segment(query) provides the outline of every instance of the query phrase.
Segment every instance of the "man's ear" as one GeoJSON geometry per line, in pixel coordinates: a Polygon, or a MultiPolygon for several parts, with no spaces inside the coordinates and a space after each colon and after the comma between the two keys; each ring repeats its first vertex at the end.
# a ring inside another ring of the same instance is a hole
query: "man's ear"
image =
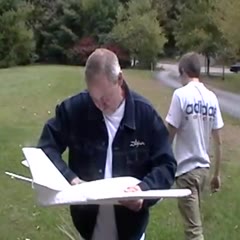
{"type": "Polygon", "coordinates": [[[121,71],[118,76],[118,83],[121,87],[123,84],[123,75],[121,71]]]}
{"type": "Polygon", "coordinates": [[[183,76],[185,73],[184,69],[181,67],[180,66],[179,71],[180,76],[183,76]]]}

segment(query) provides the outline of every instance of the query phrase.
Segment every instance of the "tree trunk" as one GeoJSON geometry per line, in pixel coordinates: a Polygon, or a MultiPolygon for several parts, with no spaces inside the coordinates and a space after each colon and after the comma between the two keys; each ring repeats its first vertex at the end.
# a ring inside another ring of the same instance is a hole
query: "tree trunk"
{"type": "Polygon", "coordinates": [[[209,55],[206,55],[207,65],[207,76],[210,76],[210,59],[209,55]]]}
{"type": "Polygon", "coordinates": [[[207,57],[205,55],[204,62],[204,66],[205,74],[207,74],[207,57]]]}
{"type": "Polygon", "coordinates": [[[133,68],[135,68],[136,64],[136,59],[134,55],[133,60],[133,68]]]}
{"type": "Polygon", "coordinates": [[[225,65],[223,61],[222,72],[222,80],[225,80],[225,65]]]}

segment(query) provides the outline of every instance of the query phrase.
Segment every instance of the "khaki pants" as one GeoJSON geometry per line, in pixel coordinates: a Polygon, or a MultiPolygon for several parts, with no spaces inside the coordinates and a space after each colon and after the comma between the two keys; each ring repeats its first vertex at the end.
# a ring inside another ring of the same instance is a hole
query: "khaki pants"
{"type": "Polygon", "coordinates": [[[209,168],[197,168],[189,172],[180,176],[176,180],[176,184],[178,188],[188,188],[192,191],[192,195],[178,199],[178,205],[179,209],[184,221],[184,225],[185,239],[188,240],[204,240],[203,233],[201,217],[200,208],[201,195],[203,191],[207,178],[208,180],[209,168]]]}

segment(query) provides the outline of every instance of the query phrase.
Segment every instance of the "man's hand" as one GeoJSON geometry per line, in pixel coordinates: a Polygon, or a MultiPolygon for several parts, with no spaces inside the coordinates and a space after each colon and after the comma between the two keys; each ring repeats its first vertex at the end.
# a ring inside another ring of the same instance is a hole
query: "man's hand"
{"type": "Polygon", "coordinates": [[[212,179],[210,185],[211,183],[211,191],[214,192],[218,192],[220,190],[221,184],[220,176],[216,175],[218,176],[214,176],[212,179]]]}
{"type": "MultiPolygon", "coordinates": [[[[125,201],[120,201],[120,205],[121,204],[126,207],[130,209],[131,210],[135,211],[139,211],[142,207],[143,203],[143,200],[141,199],[137,200],[133,200],[125,201]]],[[[130,187],[129,187],[124,191],[127,192],[131,192],[142,191],[140,187],[137,184],[136,186],[130,187]]]]}
{"type": "Polygon", "coordinates": [[[77,177],[75,178],[71,181],[71,185],[76,185],[84,182],[84,181],[77,177]]]}

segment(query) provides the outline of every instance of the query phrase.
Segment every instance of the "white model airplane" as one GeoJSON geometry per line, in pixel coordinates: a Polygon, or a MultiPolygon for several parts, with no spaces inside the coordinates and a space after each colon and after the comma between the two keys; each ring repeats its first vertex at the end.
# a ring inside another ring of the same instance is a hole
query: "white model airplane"
{"type": "Polygon", "coordinates": [[[169,198],[183,197],[191,194],[191,190],[187,189],[154,190],[135,192],[125,192],[124,190],[128,187],[136,185],[140,182],[138,179],[131,177],[121,177],[111,178],[87,182],[82,183],[78,185],[70,185],[67,181],[41,149],[35,148],[23,148],[22,150],[26,158],[27,159],[21,163],[30,168],[32,179],[8,172],[4,172],[8,175],[19,180],[32,183],[32,187],[35,191],[38,204],[42,206],[66,205],[98,204],[119,204],[120,200],[148,199],[169,198]]]}

